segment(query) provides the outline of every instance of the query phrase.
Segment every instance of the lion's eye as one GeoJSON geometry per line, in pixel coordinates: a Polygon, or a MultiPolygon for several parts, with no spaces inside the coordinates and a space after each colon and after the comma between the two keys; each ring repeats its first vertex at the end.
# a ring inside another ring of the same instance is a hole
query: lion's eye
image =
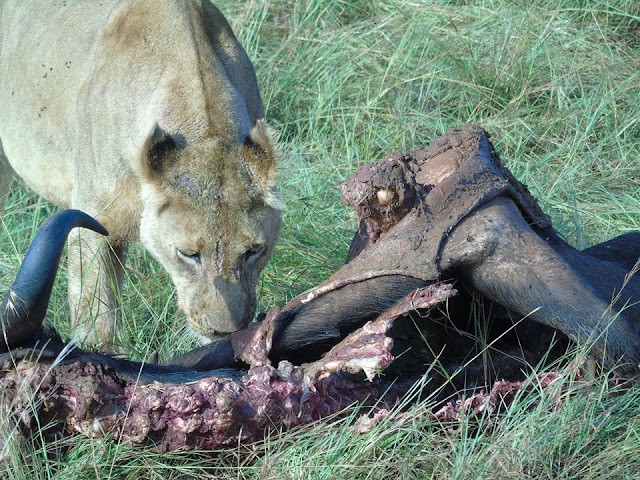
{"type": "Polygon", "coordinates": [[[256,245],[255,245],[248,249],[245,253],[245,262],[248,263],[257,260],[266,250],[265,246],[260,244],[256,245]]]}
{"type": "Polygon", "coordinates": [[[177,249],[178,256],[187,261],[194,263],[200,264],[201,260],[200,253],[198,252],[184,251],[180,249],[177,249]]]}

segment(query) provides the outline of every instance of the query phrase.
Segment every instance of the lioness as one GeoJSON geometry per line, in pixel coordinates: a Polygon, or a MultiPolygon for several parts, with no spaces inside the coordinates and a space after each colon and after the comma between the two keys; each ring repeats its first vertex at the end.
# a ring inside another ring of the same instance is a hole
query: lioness
{"type": "Polygon", "coordinates": [[[138,238],[169,272],[177,289],[179,303],[195,332],[209,339],[244,327],[255,313],[257,279],[270,255],[280,227],[280,205],[275,189],[276,154],[263,119],[263,108],[253,67],[222,14],[207,0],[3,0],[0,4],[0,194],[2,201],[13,169],[35,191],[57,205],[83,210],[98,219],[110,232],[108,248],[100,248],[101,236],[85,229],[69,240],[69,296],[73,322],[91,335],[88,340],[108,346],[113,339],[116,307],[111,282],[120,283],[127,244],[138,238]],[[90,329],[86,318],[97,318],[95,331],[90,329]]]}

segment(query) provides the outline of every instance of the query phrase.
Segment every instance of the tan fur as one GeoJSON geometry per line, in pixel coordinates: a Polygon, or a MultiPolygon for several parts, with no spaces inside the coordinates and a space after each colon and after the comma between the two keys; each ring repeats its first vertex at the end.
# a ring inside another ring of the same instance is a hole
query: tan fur
{"type": "Polygon", "coordinates": [[[210,338],[246,326],[255,312],[255,292],[258,276],[270,256],[280,225],[280,204],[275,191],[275,153],[266,126],[253,68],[222,14],[206,0],[66,0],[2,0],[0,8],[0,197],[12,172],[7,163],[34,190],[59,206],[78,208],[96,217],[110,232],[108,246],[93,232],[81,231],[70,238],[69,267],[69,293],[72,316],[79,329],[89,330],[79,319],[97,317],[97,340],[107,345],[112,340],[116,309],[113,293],[119,286],[127,243],[139,238],[169,272],[178,290],[178,300],[195,332],[210,338]],[[200,263],[182,253],[200,255],[200,263]]]}

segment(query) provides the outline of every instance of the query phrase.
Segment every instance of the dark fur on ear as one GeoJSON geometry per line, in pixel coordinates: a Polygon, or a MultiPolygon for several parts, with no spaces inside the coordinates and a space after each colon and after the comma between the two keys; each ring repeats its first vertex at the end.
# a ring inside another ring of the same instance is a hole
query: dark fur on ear
{"type": "Polygon", "coordinates": [[[283,205],[277,191],[276,185],[277,181],[277,161],[279,154],[276,149],[275,144],[277,135],[267,127],[266,123],[263,119],[259,119],[255,124],[243,142],[244,156],[248,173],[252,181],[256,186],[260,196],[266,204],[277,210],[283,210],[283,205]]]}
{"type": "Polygon", "coordinates": [[[156,123],[152,131],[148,137],[144,145],[142,155],[143,155],[142,164],[144,174],[150,179],[158,179],[169,176],[167,175],[177,162],[177,153],[185,148],[187,143],[183,135],[180,134],[172,135],[165,131],[156,123]]]}

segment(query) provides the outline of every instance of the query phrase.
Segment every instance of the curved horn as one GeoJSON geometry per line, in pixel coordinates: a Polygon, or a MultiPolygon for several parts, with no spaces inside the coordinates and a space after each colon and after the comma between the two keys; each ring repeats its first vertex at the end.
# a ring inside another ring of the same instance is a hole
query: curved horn
{"type": "Polygon", "coordinates": [[[80,210],[64,210],[53,215],[37,232],[25,256],[16,278],[0,307],[0,322],[4,341],[0,340],[0,353],[32,337],[35,332],[40,329],[47,310],[48,304],[59,262],[68,234],[73,229],[80,226],[108,236],[107,230],[97,221],[80,210]]]}

